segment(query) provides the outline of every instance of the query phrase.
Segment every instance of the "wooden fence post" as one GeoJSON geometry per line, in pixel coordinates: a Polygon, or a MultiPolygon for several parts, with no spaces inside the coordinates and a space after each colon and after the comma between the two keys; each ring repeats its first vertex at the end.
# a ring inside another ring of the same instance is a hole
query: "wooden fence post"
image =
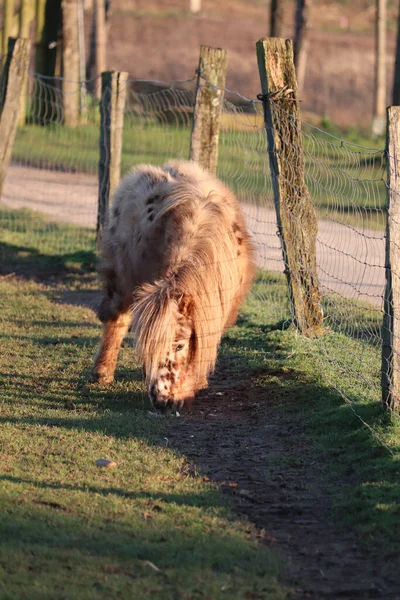
{"type": "Polygon", "coordinates": [[[220,123],[224,92],[227,64],[227,51],[219,48],[212,48],[205,46],[201,46],[193,121],[190,149],[190,159],[197,162],[212,174],[216,173],[218,158],[218,143],[220,123]]]}
{"type": "Polygon", "coordinates": [[[315,337],[323,333],[323,318],[316,263],[316,251],[317,219],[304,178],[304,160],[303,141],[301,136],[297,92],[297,85],[293,57],[292,41],[279,38],[264,38],[257,43],[257,53],[262,92],[271,173],[279,234],[281,238],[285,270],[288,282],[294,322],[300,332],[309,337],[315,337]]]}
{"type": "Polygon", "coordinates": [[[1,85],[0,108],[0,199],[1,197],[14,142],[20,110],[21,93],[29,63],[29,58],[30,42],[26,39],[20,39],[10,38],[9,41],[7,58],[2,77],[1,85]]]}
{"type": "Polygon", "coordinates": [[[63,77],[62,88],[63,118],[64,124],[68,126],[74,127],[79,123],[80,107],[80,62],[78,28],[78,6],[76,0],[62,0],[63,28],[63,77]]]}
{"type": "Polygon", "coordinates": [[[102,91],[100,103],[100,147],[99,170],[98,212],[97,227],[97,239],[99,240],[106,221],[110,199],[119,182],[121,159],[124,112],[126,97],[128,73],[124,72],[106,72],[101,74],[102,80],[102,91]]]}
{"type": "Polygon", "coordinates": [[[382,399],[384,407],[392,411],[397,410],[400,405],[400,323],[399,319],[400,309],[400,106],[395,106],[387,108],[387,174],[388,180],[387,207],[386,242],[385,261],[386,285],[384,299],[384,311],[382,335],[383,340],[382,347],[382,399]]]}

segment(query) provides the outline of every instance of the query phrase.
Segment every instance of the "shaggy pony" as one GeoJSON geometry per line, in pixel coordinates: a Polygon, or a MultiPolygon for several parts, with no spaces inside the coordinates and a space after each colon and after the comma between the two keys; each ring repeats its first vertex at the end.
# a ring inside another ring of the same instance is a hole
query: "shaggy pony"
{"type": "Polygon", "coordinates": [[[252,246],[238,202],[232,193],[218,180],[192,162],[169,162],[163,168],[146,165],[136,167],[120,184],[102,237],[100,273],[103,281],[104,296],[99,309],[99,318],[105,324],[91,379],[105,383],[112,381],[122,340],[131,326],[135,336],[137,353],[143,365],[151,400],[157,409],[173,408],[178,409],[192,400],[197,390],[207,386],[207,378],[214,369],[221,336],[236,320],[239,307],[253,280],[255,269],[252,246]]]}

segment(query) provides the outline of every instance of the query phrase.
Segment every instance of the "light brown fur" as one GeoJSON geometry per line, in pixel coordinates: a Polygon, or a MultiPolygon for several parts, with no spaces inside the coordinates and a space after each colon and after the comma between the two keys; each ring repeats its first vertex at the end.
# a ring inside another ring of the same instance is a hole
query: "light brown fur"
{"type": "Polygon", "coordinates": [[[153,404],[159,409],[168,406],[179,407],[191,400],[197,390],[206,385],[208,377],[215,367],[218,346],[223,332],[235,322],[240,304],[248,291],[255,273],[253,249],[239,205],[233,194],[218,180],[192,162],[169,162],[163,168],[145,165],[135,168],[122,182],[117,191],[102,240],[100,273],[104,284],[104,296],[98,315],[105,325],[93,372],[93,380],[112,381],[122,340],[132,322],[138,355],[143,364],[153,404]]]}

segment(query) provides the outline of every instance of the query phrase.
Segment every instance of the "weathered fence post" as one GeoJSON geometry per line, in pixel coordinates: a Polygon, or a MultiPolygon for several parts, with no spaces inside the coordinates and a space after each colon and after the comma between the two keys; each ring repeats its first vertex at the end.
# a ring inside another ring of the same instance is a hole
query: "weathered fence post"
{"type": "Polygon", "coordinates": [[[201,46],[193,121],[190,149],[190,159],[195,161],[213,174],[216,173],[218,158],[218,143],[220,123],[224,92],[227,64],[227,51],[219,48],[213,48],[201,46]]]}
{"type": "Polygon", "coordinates": [[[120,176],[124,112],[126,97],[128,72],[106,72],[101,74],[102,80],[102,90],[100,104],[100,147],[99,170],[98,210],[97,229],[97,238],[99,241],[106,220],[110,199],[119,182],[120,176]]]}
{"type": "Polygon", "coordinates": [[[295,326],[306,336],[315,337],[323,332],[323,314],[317,274],[316,253],[317,219],[304,178],[304,155],[297,95],[297,85],[293,57],[292,41],[279,38],[265,38],[257,42],[257,53],[262,92],[270,165],[279,233],[281,238],[283,254],[295,326]]]}
{"type": "Polygon", "coordinates": [[[385,260],[386,286],[384,300],[384,312],[382,334],[383,339],[382,348],[382,399],[384,407],[392,411],[398,409],[400,405],[400,323],[399,319],[400,311],[400,106],[395,106],[387,108],[387,174],[388,180],[387,207],[386,242],[385,260]]]}
{"type": "Polygon", "coordinates": [[[8,53],[2,77],[0,95],[0,199],[1,197],[4,183],[6,176],[15,137],[20,110],[21,94],[29,63],[29,58],[30,42],[26,39],[19,39],[9,38],[8,53]]]}

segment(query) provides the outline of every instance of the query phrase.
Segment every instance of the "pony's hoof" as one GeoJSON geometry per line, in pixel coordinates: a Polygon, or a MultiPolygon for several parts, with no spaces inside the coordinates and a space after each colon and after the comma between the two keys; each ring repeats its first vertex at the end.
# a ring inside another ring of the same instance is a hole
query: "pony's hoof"
{"type": "Polygon", "coordinates": [[[93,371],[90,376],[88,380],[92,383],[94,383],[103,384],[101,385],[112,383],[114,379],[114,376],[106,373],[97,372],[93,371]]]}

